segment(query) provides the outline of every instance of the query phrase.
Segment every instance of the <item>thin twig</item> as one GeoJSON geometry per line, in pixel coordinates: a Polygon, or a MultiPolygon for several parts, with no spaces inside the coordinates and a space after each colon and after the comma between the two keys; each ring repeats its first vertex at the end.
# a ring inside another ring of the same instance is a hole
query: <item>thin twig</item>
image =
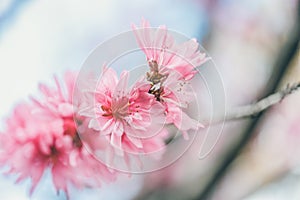
{"type": "MultiPolygon", "coordinates": [[[[217,124],[225,122],[237,120],[254,117],[258,115],[258,114],[279,103],[285,98],[299,89],[300,89],[300,82],[292,85],[288,84],[287,87],[275,93],[268,96],[257,102],[256,103],[243,106],[234,108],[231,108],[227,111],[225,116],[219,116],[212,120],[204,119],[200,120],[202,124],[206,127],[217,124]]],[[[166,145],[167,144],[181,136],[182,135],[175,134],[168,137],[165,141],[166,145]]]]}
{"type": "Polygon", "coordinates": [[[289,85],[288,83],[287,87],[263,99],[253,104],[243,106],[235,108],[232,108],[227,111],[225,118],[224,116],[216,119],[209,123],[212,124],[216,124],[225,121],[229,121],[241,119],[246,118],[253,117],[265,110],[276,104],[281,102],[284,98],[291,94],[300,88],[300,82],[292,85],[289,85]]]}

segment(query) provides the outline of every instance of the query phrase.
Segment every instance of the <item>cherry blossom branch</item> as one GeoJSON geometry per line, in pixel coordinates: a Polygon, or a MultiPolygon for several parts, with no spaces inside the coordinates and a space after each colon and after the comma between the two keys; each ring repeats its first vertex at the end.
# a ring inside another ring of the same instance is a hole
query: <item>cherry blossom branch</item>
{"type": "MultiPolygon", "coordinates": [[[[239,107],[233,108],[232,108],[227,111],[225,116],[220,116],[215,119],[211,121],[210,121],[206,119],[201,120],[201,123],[207,126],[221,123],[231,121],[254,117],[271,107],[279,103],[285,98],[291,94],[297,91],[300,87],[300,82],[291,85],[289,84],[283,89],[264,98],[255,103],[239,107]]],[[[167,138],[165,142],[167,144],[171,141],[178,137],[181,137],[181,135],[176,135],[174,134],[167,138]]]]}
{"type": "Polygon", "coordinates": [[[260,113],[264,111],[272,106],[281,102],[284,98],[293,93],[300,88],[300,82],[291,85],[289,84],[283,89],[277,92],[272,94],[267,97],[262,99],[256,103],[239,107],[228,110],[225,117],[220,117],[215,120],[214,120],[209,124],[216,124],[225,121],[229,121],[241,119],[246,118],[253,117],[259,113],[260,113]]]}

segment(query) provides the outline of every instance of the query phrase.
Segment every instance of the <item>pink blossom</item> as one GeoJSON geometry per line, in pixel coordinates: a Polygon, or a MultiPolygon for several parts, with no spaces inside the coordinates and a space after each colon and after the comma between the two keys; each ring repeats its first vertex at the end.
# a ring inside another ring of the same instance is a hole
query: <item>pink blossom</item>
{"type": "Polygon", "coordinates": [[[184,111],[195,98],[192,87],[190,82],[182,79],[179,73],[172,71],[168,76],[162,84],[163,90],[160,95],[160,99],[161,103],[165,106],[167,118],[167,123],[172,123],[182,132],[185,139],[188,139],[188,130],[197,130],[204,127],[201,123],[189,117],[184,111]]]}
{"type": "Polygon", "coordinates": [[[176,44],[171,34],[169,34],[165,26],[161,26],[156,29],[151,28],[149,22],[145,20],[142,20],[142,27],[138,28],[134,25],[132,25],[138,44],[145,54],[151,71],[147,75],[147,80],[151,83],[150,93],[154,94],[159,102],[164,106],[168,123],[173,124],[181,131],[186,139],[188,138],[187,132],[190,130],[196,130],[200,127],[204,127],[199,122],[189,117],[185,111],[184,111],[193,100],[195,98],[189,81],[194,77],[197,72],[195,67],[199,66],[206,62],[209,58],[206,57],[205,53],[201,53],[199,50],[199,45],[195,39],[190,40],[181,44],[176,44]]]}
{"type": "Polygon", "coordinates": [[[184,79],[189,80],[198,72],[194,69],[206,62],[210,58],[207,58],[205,53],[201,53],[199,49],[199,45],[195,38],[181,44],[176,44],[172,35],[168,33],[168,31],[165,26],[160,26],[156,29],[151,28],[149,22],[143,19],[142,21],[141,28],[137,28],[133,23],[132,27],[138,44],[145,54],[148,62],[156,62],[159,67],[159,72],[162,74],[167,74],[170,69],[176,70],[178,72],[182,75],[184,79]]]}
{"type": "Polygon", "coordinates": [[[153,95],[148,93],[151,86],[147,81],[141,80],[136,82],[132,87],[128,88],[128,82],[129,74],[125,71],[121,74],[119,80],[116,73],[113,69],[104,67],[100,80],[95,90],[89,91],[91,95],[89,99],[90,103],[84,103],[84,105],[90,105],[94,101],[91,107],[82,108],[80,112],[83,116],[90,117],[89,127],[99,132],[98,135],[103,136],[109,141],[115,153],[126,158],[128,154],[132,154],[149,153],[161,150],[165,146],[163,138],[165,135],[165,131],[163,128],[165,121],[164,107],[157,101],[153,95]]]}
{"type": "Polygon", "coordinates": [[[36,99],[32,97],[32,102],[21,104],[15,108],[13,115],[7,121],[7,127],[0,138],[1,144],[0,163],[10,166],[10,173],[15,173],[19,174],[18,182],[26,178],[31,178],[32,182],[31,194],[37,185],[46,169],[50,169],[53,182],[57,190],[64,190],[68,196],[68,184],[72,184],[79,189],[86,186],[99,186],[102,181],[108,182],[115,180],[115,175],[104,165],[100,162],[94,159],[92,155],[88,153],[79,137],[73,117],[73,115],[84,124],[85,119],[81,117],[76,117],[76,108],[73,108],[72,101],[73,90],[77,73],[67,72],[61,84],[56,76],[55,79],[56,87],[49,87],[41,83],[39,88],[43,98],[36,99]]]}
{"type": "Polygon", "coordinates": [[[189,104],[196,100],[194,92],[193,94],[193,89],[191,85],[190,80],[185,80],[180,73],[175,70],[169,70],[169,73],[166,75],[160,73],[158,67],[158,63],[150,61],[150,72],[147,73],[147,79],[150,83],[151,86],[149,92],[155,96],[158,102],[160,102],[165,108],[166,117],[169,124],[173,124],[182,132],[185,139],[188,139],[188,131],[193,130],[198,130],[198,128],[203,127],[200,123],[193,119],[188,116],[184,110],[188,108],[189,104]]]}

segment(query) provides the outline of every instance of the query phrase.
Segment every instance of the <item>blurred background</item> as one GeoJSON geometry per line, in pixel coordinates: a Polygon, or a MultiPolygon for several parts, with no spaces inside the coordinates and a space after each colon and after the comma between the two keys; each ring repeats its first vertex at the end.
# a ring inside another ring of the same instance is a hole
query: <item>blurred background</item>
{"type": "MultiPolygon", "coordinates": [[[[1,119],[0,128],[3,128],[5,117],[9,115],[15,104],[37,91],[37,82],[49,80],[54,73],[59,74],[68,69],[79,70],[86,57],[100,43],[121,32],[129,30],[131,23],[139,24],[142,18],[148,19],[154,27],[164,24],[170,29],[180,32],[190,38],[195,37],[208,52],[215,62],[223,80],[228,108],[253,103],[262,97],[262,93],[271,76],[276,58],[280,55],[293,27],[299,23],[295,21],[298,12],[296,0],[186,0],[145,1],[131,0],[122,1],[112,0],[93,0],[89,1],[69,0],[0,0],[0,115],[1,119]]],[[[288,97],[277,106],[267,112],[256,130],[255,135],[240,153],[213,192],[211,199],[218,200],[225,200],[243,199],[248,200],[283,199],[300,199],[300,105],[299,107],[300,95],[296,93],[288,97]]],[[[196,199],[226,156],[226,152],[241,136],[245,126],[251,119],[226,123],[216,147],[205,159],[198,159],[199,147],[204,138],[201,133],[187,153],[173,165],[160,171],[145,175],[121,176],[116,183],[105,184],[99,189],[72,190],[70,199],[112,199],[116,200],[137,199],[196,199]]],[[[45,177],[31,198],[28,194],[29,181],[14,185],[14,177],[0,175],[0,199],[20,200],[35,199],[65,199],[64,195],[57,195],[46,173],[45,177]]],[[[281,84],[283,86],[300,81],[299,51],[294,58],[281,84]]],[[[211,130],[218,129],[217,125],[211,130]]]]}

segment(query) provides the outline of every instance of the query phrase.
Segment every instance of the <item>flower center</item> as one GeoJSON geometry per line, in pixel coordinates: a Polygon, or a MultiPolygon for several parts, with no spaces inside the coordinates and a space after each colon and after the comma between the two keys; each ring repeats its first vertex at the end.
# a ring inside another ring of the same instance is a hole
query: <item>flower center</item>
{"type": "Polygon", "coordinates": [[[104,114],[102,114],[102,116],[107,117],[113,117],[116,119],[121,119],[127,116],[129,112],[129,101],[127,97],[122,97],[118,98],[113,98],[111,106],[108,106],[102,105],[101,108],[104,112],[104,114]]]}
{"type": "Polygon", "coordinates": [[[59,153],[57,149],[54,144],[50,146],[50,155],[49,156],[50,162],[55,163],[56,163],[58,159],[59,153]]]}
{"type": "Polygon", "coordinates": [[[106,113],[102,114],[102,116],[107,117],[112,116],[112,111],[110,107],[107,107],[103,105],[102,104],[101,109],[106,113]]]}
{"type": "Polygon", "coordinates": [[[72,139],[72,140],[74,147],[76,147],[81,148],[83,144],[82,143],[78,133],[76,127],[75,123],[72,117],[70,118],[68,118],[64,119],[64,135],[69,135],[72,139]]]}
{"type": "Polygon", "coordinates": [[[157,101],[159,101],[161,100],[160,97],[164,90],[163,86],[162,85],[165,80],[166,80],[167,76],[160,73],[159,70],[158,65],[156,61],[150,60],[152,61],[149,61],[150,72],[147,72],[147,80],[151,83],[151,87],[149,91],[149,93],[154,95],[155,96],[157,101]]]}

